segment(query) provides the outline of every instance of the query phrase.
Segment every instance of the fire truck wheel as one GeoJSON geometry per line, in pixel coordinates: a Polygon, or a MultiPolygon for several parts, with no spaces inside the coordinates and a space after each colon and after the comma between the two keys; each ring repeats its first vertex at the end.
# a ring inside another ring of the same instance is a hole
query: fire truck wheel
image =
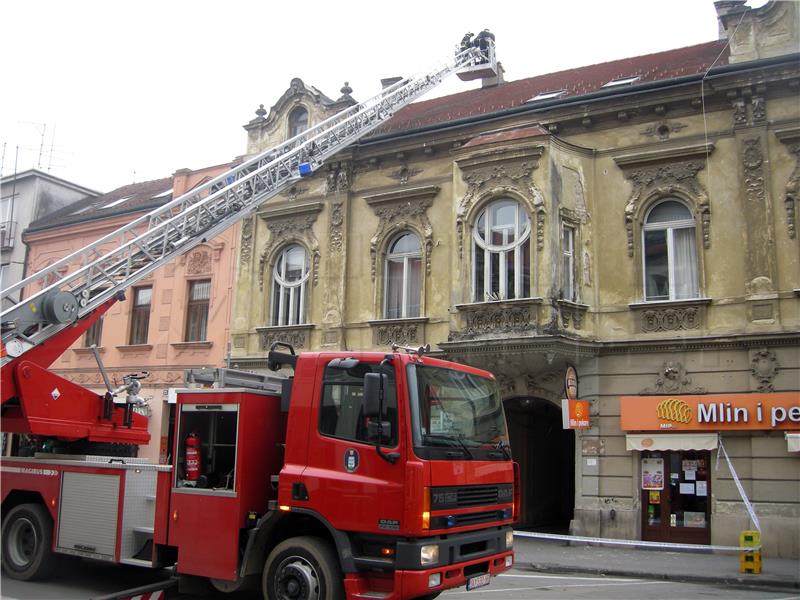
{"type": "Polygon", "coordinates": [[[270,553],[265,564],[262,580],[262,590],[265,600],[343,600],[345,596],[342,584],[343,579],[338,558],[330,544],[321,538],[306,536],[287,539],[277,545],[270,553]]]}
{"type": "Polygon", "coordinates": [[[45,578],[53,573],[58,558],[51,552],[53,520],[44,505],[37,504],[22,504],[13,508],[3,520],[2,529],[2,569],[12,579],[27,581],[45,578]]]}

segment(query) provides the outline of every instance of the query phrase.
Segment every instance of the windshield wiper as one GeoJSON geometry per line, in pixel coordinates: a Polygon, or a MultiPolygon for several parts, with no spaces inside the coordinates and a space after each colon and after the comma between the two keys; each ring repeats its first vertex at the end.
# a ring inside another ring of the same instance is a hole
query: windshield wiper
{"type": "Polygon", "coordinates": [[[437,440],[450,441],[455,441],[461,448],[468,457],[472,460],[474,460],[474,456],[467,447],[462,440],[463,434],[457,434],[457,436],[450,436],[439,434],[423,434],[423,442],[433,439],[437,440]]]}

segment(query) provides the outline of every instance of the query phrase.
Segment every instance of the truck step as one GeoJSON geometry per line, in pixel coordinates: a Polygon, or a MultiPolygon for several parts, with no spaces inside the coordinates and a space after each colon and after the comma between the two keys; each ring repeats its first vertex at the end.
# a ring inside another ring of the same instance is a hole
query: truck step
{"type": "Polygon", "coordinates": [[[121,564],[136,566],[148,567],[152,568],[153,566],[152,561],[145,560],[133,558],[121,558],[119,562],[121,564]]]}
{"type": "Polygon", "coordinates": [[[368,600],[385,598],[389,594],[384,592],[367,592],[362,594],[357,594],[352,597],[355,599],[370,599],[368,600]]]}

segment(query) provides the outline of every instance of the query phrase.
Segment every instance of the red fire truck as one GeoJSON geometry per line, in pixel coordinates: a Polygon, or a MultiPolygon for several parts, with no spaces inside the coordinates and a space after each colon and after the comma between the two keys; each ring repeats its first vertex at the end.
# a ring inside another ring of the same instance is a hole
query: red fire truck
{"type": "Polygon", "coordinates": [[[390,353],[296,353],[284,343],[270,349],[269,362],[281,375],[256,374],[224,369],[187,373],[187,388],[175,390],[176,409],[170,464],[158,465],[107,451],[149,442],[145,417],[137,413],[142,374],[130,374],[119,387],[100,396],[49,371],[48,367],[139,279],[255,211],[260,204],[318,168],[329,157],[390,118],[396,110],[426,92],[452,71],[469,80],[496,71],[493,39],[479,47],[462,46],[451,63],[424,76],[403,81],[246,162],[2,292],[2,346],[0,350],[3,431],[23,435],[36,442],[36,454],[2,458],[2,568],[7,577],[25,580],[46,576],[64,555],[156,568],[171,565],[182,579],[205,578],[223,592],[255,585],[271,600],[392,599],[431,598],[454,586],[480,587],[513,564],[511,525],[518,513],[517,473],[508,448],[505,419],[496,383],[490,373],[427,356],[424,350],[394,347],[390,353]],[[39,290],[16,302],[11,300],[30,290],[39,290]]]}

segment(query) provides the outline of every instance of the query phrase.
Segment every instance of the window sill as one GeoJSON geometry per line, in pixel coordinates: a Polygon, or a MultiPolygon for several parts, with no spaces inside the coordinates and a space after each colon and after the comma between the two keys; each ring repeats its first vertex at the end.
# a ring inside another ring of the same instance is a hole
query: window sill
{"type": "Polygon", "coordinates": [[[456,310],[461,311],[480,310],[494,308],[512,308],[518,306],[540,305],[544,300],[540,297],[532,297],[528,298],[524,298],[508,300],[496,300],[455,305],[456,310]]]}
{"type": "Polygon", "coordinates": [[[673,300],[643,301],[629,304],[629,308],[636,310],[636,309],[640,309],[658,307],[681,307],[686,306],[709,305],[713,302],[711,298],[700,297],[700,298],[673,300]]]}
{"type": "Polygon", "coordinates": [[[213,342],[209,341],[193,341],[189,342],[178,342],[170,343],[171,346],[179,350],[192,349],[207,349],[213,347],[213,342]]]}
{"type": "MultiPolygon", "coordinates": [[[[87,347],[82,347],[78,348],[73,348],[72,351],[79,355],[89,355],[93,354],[91,348],[87,347]]],[[[100,346],[96,348],[100,354],[104,354],[106,351],[105,347],[100,346]]]]}
{"type": "Polygon", "coordinates": [[[130,345],[120,345],[116,346],[116,349],[124,353],[129,352],[133,352],[150,351],[154,347],[150,344],[132,344],[130,345]]]}

